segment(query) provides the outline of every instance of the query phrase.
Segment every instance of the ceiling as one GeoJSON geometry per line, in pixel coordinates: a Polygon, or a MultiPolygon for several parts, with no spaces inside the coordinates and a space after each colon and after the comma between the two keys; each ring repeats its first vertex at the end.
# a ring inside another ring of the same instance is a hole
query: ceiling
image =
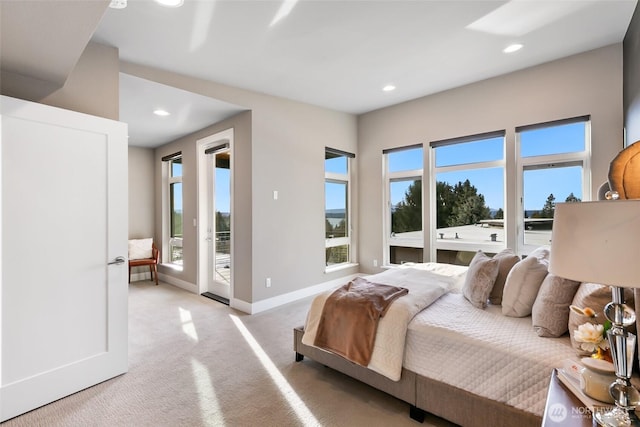
{"type": "MultiPolygon", "coordinates": [[[[358,114],[622,41],[636,5],[636,0],[515,1],[357,0],[243,0],[186,0],[181,8],[166,8],[150,0],[129,0],[126,9],[109,9],[104,1],[83,1],[46,0],[34,2],[0,0],[3,72],[7,60],[16,62],[5,48],[21,38],[14,34],[7,38],[4,26],[9,22],[34,22],[33,15],[40,15],[39,26],[59,26],[59,32],[67,28],[95,26],[92,40],[119,48],[121,60],[167,70],[224,84],[291,99],[349,113],[358,114]],[[52,15],[51,8],[42,8],[42,3],[53,4],[68,11],[73,18],[49,20],[43,18],[52,15]],[[523,48],[511,55],[501,51],[514,41],[523,44],[523,48]],[[7,7],[10,2],[30,10],[18,15],[7,7]],[[105,11],[100,24],[95,24],[96,3],[105,11]],[[95,5],[82,18],[79,14],[85,3],[95,5]],[[386,93],[381,88],[389,83],[397,87],[386,93]],[[15,21],[13,16],[23,16],[23,20],[15,21]]],[[[241,111],[239,107],[121,73],[121,120],[130,124],[130,145],[157,146],[241,111]],[[171,116],[158,119],[149,112],[160,106],[171,112],[171,116]]],[[[25,38],[39,36],[39,53],[30,64],[30,71],[42,78],[48,67],[47,56],[70,48],[42,30],[32,31],[33,26],[23,25],[16,29],[25,38]]],[[[18,56],[28,50],[22,46],[11,54],[18,56]]]]}

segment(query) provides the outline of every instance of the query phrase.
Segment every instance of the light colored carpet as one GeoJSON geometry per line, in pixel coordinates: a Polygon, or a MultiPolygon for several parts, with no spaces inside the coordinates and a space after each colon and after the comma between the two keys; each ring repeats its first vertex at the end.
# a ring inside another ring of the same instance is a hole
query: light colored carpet
{"type": "MultiPolygon", "coordinates": [[[[3,423],[1,427],[44,426],[284,426],[320,425],[329,426],[420,426],[409,418],[407,404],[306,358],[300,364],[294,361],[292,328],[303,324],[310,298],[252,316],[243,314],[217,302],[162,283],[157,287],[147,280],[130,284],[129,311],[129,372],[120,376],[3,423]]],[[[428,417],[423,426],[451,426],[442,420],[428,417]]]]}

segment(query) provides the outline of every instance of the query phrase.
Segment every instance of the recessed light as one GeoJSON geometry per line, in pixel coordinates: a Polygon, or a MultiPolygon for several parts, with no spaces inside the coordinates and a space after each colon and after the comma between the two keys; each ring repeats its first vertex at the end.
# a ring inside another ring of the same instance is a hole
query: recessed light
{"type": "Polygon", "coordinates": [[[183,5],[184,1],[185,0],[155,0],[157,3],[163,6],[170,7],[179,7],[183,5]]]}
{"type": "Polygon", "coordinates": [[[168,116],[171,114],[167,111],[162,109],[157,109],[153,111],[153,113],[159,116],[166,117],[164,116],[168,116]]]}
{"type": "Polygon", "coordinates": [[[392,85],[393,84],[388,84],[382,88],[383,91],[388,92],[392,91],[396,89],[396,86],[392,85]]]}
{"type": "Polygon", "coordinates": [[[127,4],[127,0],[111,0],[109,7],[113,9],[122,9],[126,8],[127,4]]]}
{"type": "Polygon", "coordinates": [[[523,45],[518,43],[515,43],[508,46],[504,49],[503,50],[504,53],[511,53],[515,52],[519,50],[523,47],[523,45]]]}

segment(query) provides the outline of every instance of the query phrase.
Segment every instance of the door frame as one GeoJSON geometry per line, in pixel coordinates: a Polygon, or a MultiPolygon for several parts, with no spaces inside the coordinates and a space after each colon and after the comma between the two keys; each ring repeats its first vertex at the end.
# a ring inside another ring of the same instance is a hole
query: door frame
{"type": "Polygon", "coordinates": [[[207,164],[209,155],[205,154],[206,150],[226,142],[229,142],[230,158],[230,186],[231,190],[230,205],[231,209],[230,218],[231,239],[230,237],[231,250],[229,302],[233,301],[234,289],[234,255],[235,249],[234,240],[235,236],[234,205],[234,182],[235,166],[234,143],[234,129],[230,128],[201,139],[197,140],[197,234],[198,238],[197,249],[197,281],[198,295],[208,291],[208,284],[210,279],[208,265],[211,254],[209,249],[208,234],[208,226],[215,220],[209,217],[208,170],[207,164]]]}

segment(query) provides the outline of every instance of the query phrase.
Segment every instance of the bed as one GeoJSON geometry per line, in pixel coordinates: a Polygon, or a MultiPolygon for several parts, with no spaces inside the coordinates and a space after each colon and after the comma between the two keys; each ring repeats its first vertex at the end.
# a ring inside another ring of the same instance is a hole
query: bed
{"type": "MultiPolygon", "coordinates": [[[[471,305],[460,291],[467,267],[428,263],[402,267],[397,271],[418,270],[446,277],[450,286],[437,298],[408,321],[401,363],[397,377],[383,370],[360,366],[332,353],[314,346],[303,326],[294,329],[294,347],[297,362],[307,357],[379,389],[410,404],[410,417],[422,422],[425,411],[464,426],[540,426],[551,372],[566,359],[577,357],[568,336],[557,338],[540,338],[532,327],[531,317],[516,318],[502,315],[500,306],[490,306],[482,310],[471,305]]],[[[367,277],[378,284],[391,280],[396,273],[386,272],[367,277]]],[[[306,322],[307,333],[313,325],[313,307],[306,322]]]]}

